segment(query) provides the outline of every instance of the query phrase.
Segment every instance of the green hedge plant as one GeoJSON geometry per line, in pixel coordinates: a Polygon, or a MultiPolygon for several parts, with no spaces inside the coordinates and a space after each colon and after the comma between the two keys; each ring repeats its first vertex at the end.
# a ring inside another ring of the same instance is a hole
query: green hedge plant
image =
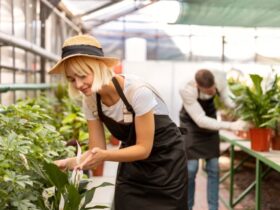
{"type": "Polygon", "coordinates": [[[13,209],[24,210],[30,209],[34,210],[39,209],[38,205],[42,200],[41,195],[45,182],[38,173],[37,169],[42,167],[45,160],[49,162],[53,160],[74,155],[73,148],[69,147],[65,148],[66,143],[63,138],[51,123],[52,120],[45,109],[37,105],[30,106],[29,102],[23,101],[13,105],[1,108],[6,111],[5,114],[0,114],[0,200],[0,205],[2,209],[13,210],[13,209]]]}

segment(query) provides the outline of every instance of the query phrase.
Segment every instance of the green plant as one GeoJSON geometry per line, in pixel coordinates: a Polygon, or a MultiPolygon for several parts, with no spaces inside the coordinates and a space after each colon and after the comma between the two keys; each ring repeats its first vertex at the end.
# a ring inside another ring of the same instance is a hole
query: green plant
{"type": "Polygon", "coordinates": [[[277,84],[278,78],[276,75],[270,86],[263,91],[261,83],[262,85],[263,78],[260,76],[255,74],[251,74],[250,77],[253,84],[253,88],[246,87],[241,91],[240,95],[235,98],[235,101],[237,105],[236,112],[241,118],[254,124],[255,127],[274,127],[275,123],[279,117],[279,113],[275,112],[275,110],[279,105],[279,88],[277,84]]]}
{"type": "Polygon", "coordinates": [[[81,143],[85,143],[86,140],[87,142],[89,135],[88,137],[87,123],[83,113],[82,112],[80,106],[79,106],[69,98],[64,98],[63,100],[62,98],[62,102],[61,106],[63,106],[61,126],[62,127],[58,128],[61,134],[68,140],[73,140],[71,139],[77,140],[81,143]]]}
{"type": "MultiPolygon", "coordinates": [[[[222,120],[229,121],[233,121],[237,120],[238,117],[237,117],[235,112],[232,111],[232,108],[227,107],[221,99],[219,95],[217,94],[214,99],[214,103],[217,110],[219,110],[220,115],[222,119],[222,120]]],[[[242,92],[246,87],[240,80],[231,78],[228,78],[227,80],[227,84],[231,93],[230,96],[232,100],[235,100],[235,97],[239,96],[243,93],[242,92]]]]}
{"type": "MultiPolygon", "coordinates": [[[[44,200],[42,197],[42,192],[44,188],[52,186],[46,170],[42,168],[44,162],[52,162],[52,160],[66,157],[70,157],[74,155],[74,147],[66,147],[67,140],[75,138],[80,141],[84,141],[88,138],[86,122],[79,106],[72,101],[68,96],[66,91],[62,87],[56,92],[57,98],[42,95],[34,99],[28,99],[19,101],[15,104],[7,107],[3,106],[0,108],[6,112],[0,115],[0,199],[1,210],[30,210],[49,209],[44,207],[44,200]],[[66,130],[65,126],[68,126],[66,130]]],[[[78,190],[80,199],[85,194],[78,190]]],[[[68,196],[65,191],[63,195],[68,196]]],[[[76,192],[74,189],[70,192],[76,192]]]]}
{"type": "MultiPolygon", "coordinates": [[[[35,99],[31,99],[25,100],[25,103],[31,106],[37,105],[46,110],[46,114],[49,116],[49,120],[52,125],[58,130],[63,137],[66,142],[75,142],[78,141],[83,147],[84,152],[87,148],[88,132],[87,127],[87,123],[83,113],[80,106],[76,102],[69,98],[66,86],[61,84],[57,84],[59,85],[54,89],[54,93],[55,97],[48,97],[42,94],[35,99]]],[[[70,143],[70,145],[75,146],[74,145],[70,143]]]]}
{"type": "Polygon", "coordinates": [[[102,187],[108,186],[112,186],[112,183],[105,182],[98,186],[90,186],[90,183],[94,180],[86,179],[81,180],[82,175],[82,171],[77,170],[70,173],[60,171],[58,167],[54,164],[45,162],[44,165],[42,174],[44,174],[44,178],[48,181],[48,187],[44,189],[43,196],[44,201],[41,207],[43,209],[54,210],[58,209],[63,210],[80,210],[99,209],[103,209],[108,208],[107,206],[97,205],[91,207],[87,206],[92,200],[94,196],[96,189],[102,187]]]}
{"type": "Polygon", "coordinates": [[[43,161],[49,161],[56,159],[74,155],[73,148],[65,148],[65,142],[63,138],[51,124],[52,120],[48,114],[47,110],[37,105],[30,105],[28,101],[22,101],[16,104],[6,107],[2,106],[1,108],[6,111],[5,114],[0,114],[0,190],[0,199],[1,209],[13,210],[16,209],[21,210],[30,209],[34,210],[39,209],[38,206],[43,188],[44,182],[37,173],[37,168],[42,166],[43,161]]]}

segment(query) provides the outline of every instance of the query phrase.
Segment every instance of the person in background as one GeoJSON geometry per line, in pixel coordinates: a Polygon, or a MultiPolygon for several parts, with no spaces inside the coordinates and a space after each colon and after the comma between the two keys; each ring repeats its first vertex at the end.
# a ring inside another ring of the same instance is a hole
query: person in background
{"type": "Polygon", "coordinates": [[[179,92],[183,102],[183,106],[180,112],[180,127],[187,129],[186,139],[186,143],[188,159],[188,204],[189,210],[192,210],[194,204],[195,184],[195,180],[198,169],[199,159],[206,159],[206,164],[205,169],[207,173],[207,197],[209,210],[218,210],[219,177],[219,165],[218,160],[220,151],[219,146],[220,141],[218,132],[220,129],[235,130],[243,130],[247,124],[243,121],[239,120],[234,122],[217,121],[216,110],[214,103],[214,98],[217,94],[224,104],[230,108],[233,108],[235,104],[229,97],[230,93],[227,86],[226,73],[219,71],[210,71],[206,69],[196,71],[195,78],[187,82],[183,88],[179,92]]]}
{"type": "Polygon", "coordinates": [[[133,76],[125,75],[115,75],[112,68],[118,64],[118,59],[104,56],[101,45],[94,37],[86,35],[78,35],[65,40],[62,50],[62,58],[48,73],[53,74],[62,74],[67,80],[69,84],[69,92],[72,97],[83,96],[83,109],[88,122],[89,140],[89,150],[82,154],[80,163],[77,163],[77,158],[68,158],[54,161],[62,169],[87,169],[95,167],[103,161],[115,161],[119,163],[115,189],[114,210],[187,210],[187,176],[186,169],[187,159],[184,144],[184,139],[176,125],[168,116],[167,106],[153,87],[133,76]],[[122,141],[121,147],[117,150],[106,150],[104,131],[104,125],[118,139],[122,141]]]}

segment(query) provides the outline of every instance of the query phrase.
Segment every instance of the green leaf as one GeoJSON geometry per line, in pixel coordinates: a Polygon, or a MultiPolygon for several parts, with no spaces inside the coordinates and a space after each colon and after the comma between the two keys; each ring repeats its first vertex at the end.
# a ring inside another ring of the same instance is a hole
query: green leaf
{"type": "Polygon", "coordinates": [[[67,200],[65,200],[65,208],[63,209],[68,210],[79,210],[79,206],[82,198],[81,197],[78,191],[75,187],[75,186],[71,184],[66,186],[68,194],[67,195],[67,200]]]}
{"type": "Polygon", "coordinates": [[[263,79],[262,77],[256,74],[250,74],[250,77],[254,85],[254,87],[256,91],[257,95],[260,95],[258,96],[262,95],[263,91],[262,93],[261,83],[263,79]]]}
{"type": "Polygon", "coordinates": [[[85,131],[81,130],[79,132],[79,141],[84,141],[88,139],[89,137],[89,136],[88,132],[83,132],[85,131]]]}
{"type": "Polygon", "coordinates": [[[53,126],[49,124],[44,124],[44,127],[50,131],[55,132],[56,130],[57,129],[53,126]]]}
{"type": "Polygon", "coordinates": [[[0,198],[4,198],[8,197],[8,193],[5,191],[1,189],[0,190],[0,198]]]}
{"type": "Polygon", "coordinates": [[[63,126],[58,130],[61,132],[72,132],[72,130],[73,130],[71,126],[67,125],[63,126]]]}
{"type": "Polygon", "coordinates": [[[57,166],[51,163],[44,162],[44,163],[43,167],[47,174],[51,182],[59,191],[63,191],[63,187],[68,184],[69,184],[67,174],[62,172],[57,166]]]}
{"type": "Polygon", "coordinates": [[[86,179],[82,180],[84,179],[82,179],[79,184],[79,191],[84,191],[82,190],[86,189],[87,186],[90,181],[86,179]]]}
{"type": "Polygon", "coordinates": [[[69,114],[66,118],[65,117],[62,123],[65,124],[73,122],[77,116],[75,113],[73,113],[69,114]]]}
{"type": "Polygon", "coordinates": [[[84,208],[85,210],[96,209],[103,209],[110,208],[108,206],[98,205],[94,205],[96,206],[84,208]]]}
{"type": "Polygon", "coordinates": [[[93,189],[86,191],[84,195],[85,199],[85,202],[83,206],[85,207],[88,203],[92,201],[96,188],[93,188],[93,189]]]}
{"type": "Polygon", "coordinates": [[[113,184],[106,182],[104,182],[98,186],[92,188],[85,193],[85,202],[84,206],[86,206],[88,203],[92,201],[94,194],[97,188],[109,186],[113,186],[113,184]]]}

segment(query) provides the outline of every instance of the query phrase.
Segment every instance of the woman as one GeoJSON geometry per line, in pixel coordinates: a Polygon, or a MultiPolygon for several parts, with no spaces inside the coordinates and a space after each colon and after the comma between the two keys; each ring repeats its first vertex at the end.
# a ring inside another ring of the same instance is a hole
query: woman
{"type": "Polygon", "coordinates": [[[103,161],[120,161],[117,176],[114,201],[116,210],[140,210],[144,209],[163,210],[187,210],[187,172],[185,167],[187,162],[184,146],[184,141],[176,125],[171,121],[165,104],[153,88],[147,84],[129,76],[114,75],[112,68],[120,62],[116,58],[104,57],[101,46],[95,38],[87,35],[78,35],[65,40],[62,50],[62,59],[50,70],[49,74],[61,73],[66,77],[69,83],[69,92],[73,97],[82,94],[83,98],[83,110],[88,121],[89,139],[89,150],[83,154],[80,165],[76,164],[75,158],[68,158],[54,162],[61,168],[67,168],[71,169],[78,168],[88,169],[96,166],[103,161]],[[122,141],[120,150],[106,150],[103,123],[114,136],[122,141]]]}

